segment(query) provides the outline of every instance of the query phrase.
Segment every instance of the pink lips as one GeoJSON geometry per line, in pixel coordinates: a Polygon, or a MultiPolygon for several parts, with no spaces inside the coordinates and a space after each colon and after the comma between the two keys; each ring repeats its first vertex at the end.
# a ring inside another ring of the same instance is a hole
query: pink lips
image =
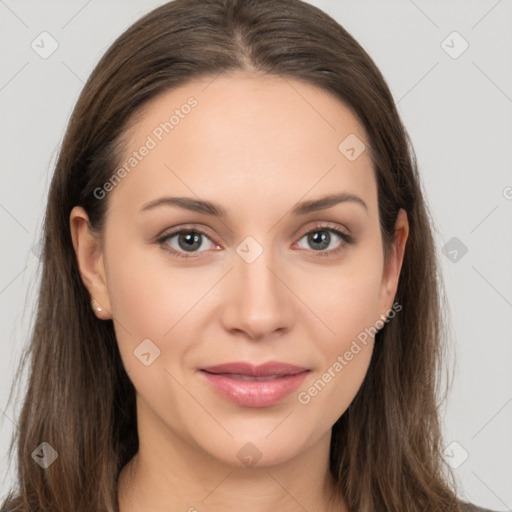
{"type": "Polygon", "coordinates": [[[299,387],[309,372],[307,368],[297,366],[285,363],[271,361],[260,365],[254,365],[244,362],[235,362],[201,368],[200,372],[214,389],[223,396],[236,404],[248,407],[263,407],[272,405],[279,402],[299,387]]]}

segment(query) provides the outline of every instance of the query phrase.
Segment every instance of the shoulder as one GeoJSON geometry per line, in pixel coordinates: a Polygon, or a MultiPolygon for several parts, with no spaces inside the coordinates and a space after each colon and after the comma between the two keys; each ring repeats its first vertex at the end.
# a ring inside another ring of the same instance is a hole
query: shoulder
{"type": "Polygon", "coordinates": [[[472,504],[468,503],[462,503],[464,512],[496,512],[489,509],[482,508],[472,504]]]}

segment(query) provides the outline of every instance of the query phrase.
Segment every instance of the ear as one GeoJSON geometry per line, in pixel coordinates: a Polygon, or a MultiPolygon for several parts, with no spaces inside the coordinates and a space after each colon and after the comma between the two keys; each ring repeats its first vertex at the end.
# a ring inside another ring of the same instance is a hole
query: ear
{"type": "Polygon", "coordinates": [[[81,207],[76,206],[72,210],[70,216],[70,226],[73,245],[81,278],[85,286],[88,290],[97,307],[94,312],[98,318],[105,320],[112,318],[110,302],[103,259],[103,252],[101,240],[91,229],[86,211],[81,207]]]}
{"type": "Polygon", "coordinates": [[[409,232],[409,225],[406,211],[400,208],[395,224],[394,235],[387,264],[385,266],[382,279],[379,303],[379,310],[381,314],[381,318],[386,318],[393,304],[397,289],[402,265],[405,252],[405,247],[409,232]]]}

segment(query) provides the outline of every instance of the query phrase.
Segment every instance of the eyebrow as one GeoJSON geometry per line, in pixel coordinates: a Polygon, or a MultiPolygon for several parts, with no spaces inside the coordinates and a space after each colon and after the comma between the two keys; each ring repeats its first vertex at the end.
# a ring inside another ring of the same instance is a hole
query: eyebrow
{"type": "MultiPolygon", "coordinates": [[[[143,205],[140,211],[147,211],[162,206],[176,206],[191,211],[223,218],[227,217],[227,210],[220,205],[210,201],[203,200],[186,197],[163,197],[147,203],[143,205]]],[[[340,203],[347,202],[358,204],[368,211],[368,207],[364,200],[358,196],[350,193],[341,193],[325,196],[314,200],[306,201],[299,203],[293,207],[290,213],[295,216],[303,215],[317,211],[330,208],[340,203]]]]}

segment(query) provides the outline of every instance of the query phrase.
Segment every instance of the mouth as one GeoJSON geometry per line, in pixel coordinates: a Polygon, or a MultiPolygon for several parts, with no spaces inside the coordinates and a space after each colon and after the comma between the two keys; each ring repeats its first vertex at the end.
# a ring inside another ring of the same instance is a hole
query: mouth
{"type": "Polygon", "coordinates": [[[254,365],[244,362],[233,362],[199,369],[199,372],[216,392],[224,398],[238,405],[246,407],[264,407],[276,404],[283,400],[301,385],[310,370],[304,367],[278,362],[270,362],[259,365],[254,365]]]}
{"type": "Polygon", "coordinates": [[[235,380],[246,381],[261,382],[279,379],[289,376],[289,374],[274,375],[264,376],[259,377],[241,374],[221,373],[215,373],[202,370],[213,375],[224,376],[222,377],[230,378],[235,380]]]}
{"type": "Polygon", "coordinates": [[[291,364],[282,362],[272,361],[257,365],[250,363],[241,361],[237,361],[200,368],[201,370],[213,374],[236,375],[252,377],[274,377],[292,375],[309,370],[305,367],[298,366],[291,364]]]}

